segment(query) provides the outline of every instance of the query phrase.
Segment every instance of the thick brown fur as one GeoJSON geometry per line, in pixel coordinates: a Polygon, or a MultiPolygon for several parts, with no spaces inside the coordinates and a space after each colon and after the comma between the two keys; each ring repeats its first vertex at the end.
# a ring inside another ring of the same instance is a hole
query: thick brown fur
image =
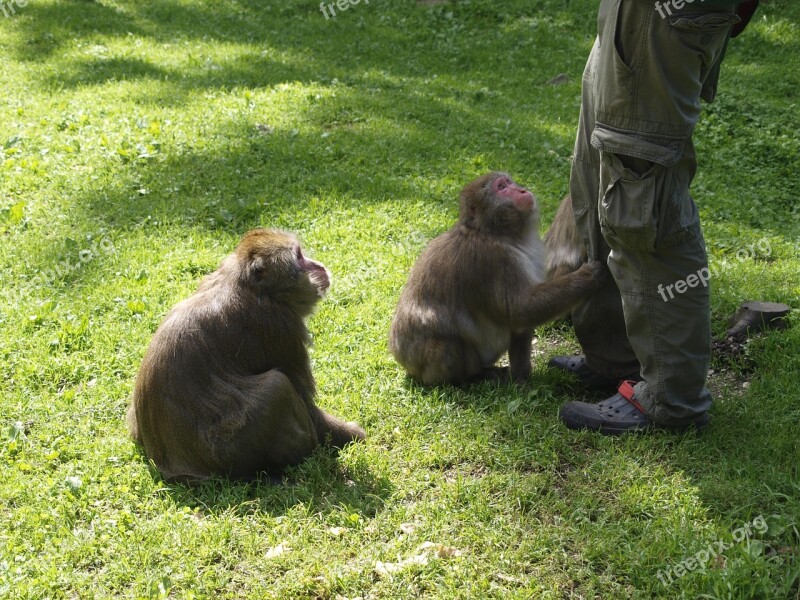
{"type": "Polygon", "coordinates": [[[460,216],[456,225],[430,242],[412,269],[394,315],[389,338],[390,351],[411,377],[426,385],[446,383],[457,384],[486,378],[507,379],[507,374],[494,366],[500,356],[508,350],[511,379],[524,382],[531,374],[530,353],[534,328],[557,317],[597,288],[605,276],[606,266],[598,262],[583,265],[576,272],[546,282],[546,249],[538,233],[538,210],[534,196],[503,173],[494,172],[480,177],[466,186],[460,195],[460,216]],[[514,196],[503,196],[495,190],[501,181],[511,181],[514,196]],[[519,205],[508,197],[519,198],[519,205]]]}
{"type": "Polygon", "coordinates": [[[551,225],[544,238],[544,242],[548,250],[547,269],[548,279],[553,279],[578,270],[587,260],[587,254],[585,246],[578,232],[574,217],[571,197],[567,195],[562,201],[551,225]]]}
{"type": "Polygon", "coordinates": [[[233,253],[223,260],[218,270],[206,277],[195,294],[175,306],[161,324],[150,343],[138,373],[128,419],[130,432],[167,480],[196,481],[215,475],[249,478],[263,471],[274,473],[307,457],[322,442],[339,448],[352,441],[365,439],[365,432],[355,423],[345,422],[322,411],[314,404],[315,388],[307,350],[309,335],[304,321],[328,287],[331,278],[322,264],[305,258],[294,235],[274,230],[256,229],[246,233],[233,253]]]}

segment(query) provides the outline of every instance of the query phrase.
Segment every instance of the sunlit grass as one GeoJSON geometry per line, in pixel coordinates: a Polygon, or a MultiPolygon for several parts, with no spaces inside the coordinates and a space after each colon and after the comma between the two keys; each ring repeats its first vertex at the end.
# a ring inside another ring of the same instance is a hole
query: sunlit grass
{"type": "Polygon", "coordinates": [[[580,78],[595,28],[595,0],[457,1],[429,6],[406,2],[364,2],[326,21],[314,2],[148,0],[128,2],[32,0],[11,18],[0,17],[0,353],[4,372],[0,382],[0,596],[12,598],[341,598],[744,598],[798,597],[800,342],[797,315],[800,274],[800,145],[796,90],[800,88],[800,8],[787,0],[765,3],[745,34],[730,44],[718,101],[707,108],[695,137],[701,166],[692,192],[701,211],[712,261],[723,266],[711,282],[714,331],[719,335],[741,300],[757,299],[789,303],[791,327],[753,340],[739,362],[715,363],[713,425],[702,435],[608,438],[566,431],[557,421],[558,405],[580,394],[567,379],[544,368],[549,356],[578,349],[567,324],[543,326],[534,344],[534,376],[526,386],[423,389],[407,380],[386,349],[389,321],[409,268],[428,240],[453,224],[458,189],[487,169],[506,169],[538,194],[544,229],[565,192],[580,101],[580,78]],[[369,440],[336,457],[322,451],[289,473],[289,485],[216,481],[194,488],[165,484],[128,437],[123,419],[135,374],[148,340],[171,305],[190,294],[249,227],[290,228],[334,274],[333,289],[309,323],[314,342],[311,352],[322,407],[363,424],[369,440]],[[724,555],[667,584],[658,576],[717,540],[731,544],[724,555]],[[736,544],[732,532],[762,515],[769,528],[736,544]]]}

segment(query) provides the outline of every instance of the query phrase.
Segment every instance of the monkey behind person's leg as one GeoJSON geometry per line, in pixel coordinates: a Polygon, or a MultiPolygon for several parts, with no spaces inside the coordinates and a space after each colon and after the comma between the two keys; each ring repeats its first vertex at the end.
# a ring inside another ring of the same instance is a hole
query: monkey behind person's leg
{"type": "Polygon", "coordinates": [[[431,241],[413,267],[401,296],[392,322],[389,343],[392,354],[411,376],[426,385],[448,383],[457,385],[479,379],[510,379],[521,382],[531,375],[530,346],[534,328],[557,317],[597,288],[605,276],[606,266],[599,262],[588,263],[551,281],[546,281],[546,250],[538,232],[538,209],[534,196],[505,173],[493,172],[469,183],[461,192],[459,221],[450,229],[431,241]],[[494,365],[504,352],[509,352],[510,370],[500,369],[494,365]]]}
{"type": "Polygon", "coordinates": [[[575,222],[572,198],[568,195],[562,201],[553,220],[544,237],[544,242],[548,249],[547,266],[548,279],[552,279],[577,270],[587,259],[587,252],[575,222]]]}
{"type": "MultiPolygon", "coordinates": [[[[602,390],[616,390],[620,379],[640,380],[638,363],[631,348],[628,359],[622,360],[616,370],[609,369],[601,373],[589,366],[589,362],[598,363],[603,361],[603,357],[618,356],[630,345],[626,336],[619,291],[613,278],[609,277],[583,302],[574,307],[569,315],[573,323],[577,337],[588,356],[555,356],[550,359],[547,366],[571,373],[587,388],[602,390]]],[[[569,194],[563,200],[543,240],[548,248],[548,280],[577,270],[587,258],[587,250],[576,224],[572,198],[569,194]]],[[[606,247],[601,254],[605,261],[608,251],[606,247]]]]}

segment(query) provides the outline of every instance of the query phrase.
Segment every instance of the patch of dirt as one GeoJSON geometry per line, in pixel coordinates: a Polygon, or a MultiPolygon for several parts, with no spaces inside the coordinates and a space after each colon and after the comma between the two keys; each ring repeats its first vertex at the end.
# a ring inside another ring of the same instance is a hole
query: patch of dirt
{"type": "Polygon", "coordinates": [[[733,368],[744,377],[748,376],[755,371],[755,361],[748,351],[748,347],[750,340],[746,339],[743,340],[732,337],[728,337],[722,340],[718,339],[712,340],[712,366],[719,369],[729,368],[733,368]]]}

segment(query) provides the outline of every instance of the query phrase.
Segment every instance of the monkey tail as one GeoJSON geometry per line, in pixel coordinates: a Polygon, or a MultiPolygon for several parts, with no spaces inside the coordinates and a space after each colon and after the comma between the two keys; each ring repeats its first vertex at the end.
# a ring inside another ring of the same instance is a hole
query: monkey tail
{"type": "Polygon", "coordinates": [[[551,225],[543,239],[548,251],[547,264],[547,270],[548,280],[576,271],[587,259],[587,252],[577,228],[574,217],[571,196],[566,196],[562,202],[551,225]]]}

